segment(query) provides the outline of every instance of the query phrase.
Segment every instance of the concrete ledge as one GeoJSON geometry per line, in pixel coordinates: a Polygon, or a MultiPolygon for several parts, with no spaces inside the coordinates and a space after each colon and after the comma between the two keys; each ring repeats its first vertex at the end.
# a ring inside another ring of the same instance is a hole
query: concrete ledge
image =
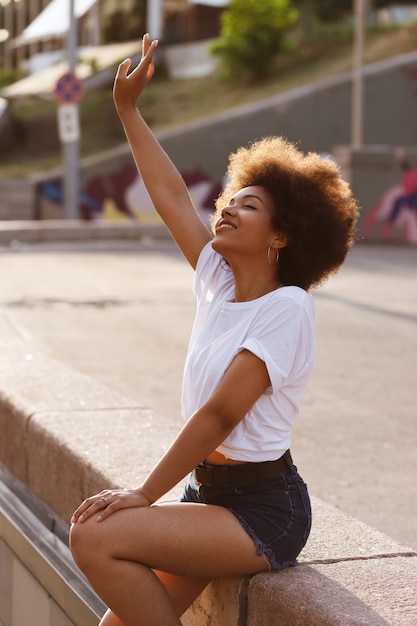
{"type": "Polygon", "coordinates": [[[300,625],[319,626],[345,626],[361,624],[374,626],[405,625],[411,626],[416,619],[415,607],[408,607],[408,612],[404,611],[403,605],[398,603],[396,587],[401,576],[405,575],[410,565],[414,575],[407,582],[409,596],[410,590],[417,583],[415,563],[405,557],[401,561],[397,559],[379,559],[377,567],[373,561],[353,561],[336,564],[311,567],[300,566],[297,570],[286,570],[280,574],[256,576],[252,580],[248,590],[249,604],[247,626],[259,626],[271,623],[272,615],[274,626],[300,625]]]}
{"type": "Polygon", "coordinates": [[[146,223],[132,221],[126,222],[93,221],[73,220],[32,220],[0,221],[0,245],[6,245],[24,243],[69,242],[100,240],[140,240],[144,238],[167,239],[171,237],[170,233],[162,222],[146,223]]]}
{"type": "Polygon", "coordinates": [[[137,484],[158,459],[177,433],[179,426],[162,416],[156,416],[153,411],[53,359],[21,336],[11,320],[0,311],[0,433],[0,461],[16,476],[65,519],[69,520],[72,511],[84,497],[105,487],[137,484]]]}
{"type": "MultiPolygon", "coordinates": [[[[180,425],[127,398],[51,358],[24,337],[5,314],[0,312],[0,462],[66,521],[75,507],[85,496],[105,487],[134,485],[144,476],[173,439],[180,425]]],[[[346,626],[351,624],[411,626],[417,623],[417,597],[413,591],[417,586],[417,553],[321,501],[313,497],[314,524],[310,540],[300,556],[298,568],[245,578],[215,580],[181,619],[184,626],[202,626],[208,623],[224,626],[306,625],[313,626],[346,626]]],[[[176,499],[182,487],[178,487],[163,499],[176,499]]]]}
{"type": "Polygon", "coordinates": [[[417,554],[376,530],[313,497],[313,513],[315,521],[309,542],[299,557],[300,567],[268,575],[262,574],[252,577],[248,590],[248,613],[247,626],[259,626],[269,622],[263,618],[275,614],[275,626],[308,624],[312,626],[344,626],[356,624],[410,626],[417,621],[417,599],[411,590],[417,587],[417,554]]]}

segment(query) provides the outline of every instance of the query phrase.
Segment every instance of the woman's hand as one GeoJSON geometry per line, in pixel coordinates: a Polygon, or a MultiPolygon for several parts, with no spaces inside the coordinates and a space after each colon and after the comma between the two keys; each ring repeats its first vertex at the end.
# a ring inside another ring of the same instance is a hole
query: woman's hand
{"type": "Polygon", "coordinates": [[[134,70],[128,75],[131,64],[131,60],[127,59],[120,64],[115,79],[113,93],[114,100],[116,108],[119,113],[126,107],[135,107],[136,103],[144,88],[154,74],[154,54],[159,41],[155,40],[151,43],[149,35],[145,34],[142,40],[142,57],[140,62],[134,70]]]}
{"type": "Polygon", "coordinates": [[[93,496],[86,499],[76,510],[73,514],[71,519],[71,523],[81,522],[98,513],[95,521],[102,521],[116,511],[125,508],[145,507],[150,506],[151,503],[144,493],[139,489],[132,489],[130,490],[105,490],[93,496]]]}

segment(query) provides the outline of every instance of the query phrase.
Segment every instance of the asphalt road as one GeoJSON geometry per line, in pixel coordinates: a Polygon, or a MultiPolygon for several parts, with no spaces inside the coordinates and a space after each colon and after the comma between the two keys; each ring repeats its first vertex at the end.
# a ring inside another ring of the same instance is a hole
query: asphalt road
{"type": "MultiPolygon", "coordinates": [[[[417,251],[414,247],[375,246],[357,245],[339,274],[316,292],[318,353],[315,369],[308,387],[293,438],[293,456],[313,494],[396,539],[409,548],[417,549],[417,251]]],[[[194,313],[194,298],[191,290],[192,272],[170,242],[134,243],[108,242],[104,244],[21,246],[0,249],[1,276],[0,304],[33,341],[60,360],[171,417],[181,425],[180,396],[182,369],[194,313]]]]}

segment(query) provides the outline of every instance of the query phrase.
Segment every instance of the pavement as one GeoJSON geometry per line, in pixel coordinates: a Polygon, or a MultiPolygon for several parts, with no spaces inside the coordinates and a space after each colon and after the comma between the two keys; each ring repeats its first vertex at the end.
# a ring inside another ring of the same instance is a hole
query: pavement
{"type": "MultiPolygon", "coordinates": [[[[417,386],[416,382],[417,326],[417,248],[357,244],[339,274],[314,293],[317,309],[317,361],[294,433],[292,446],[293,456],[313,495],[385,533],[412,549],[417,549],[417,386]]],[[[181,426],[180,391],[183,365],[194,314],[194,298],[191,290],[192,272],[170,240],[144,239],[140,241],[93,241],[26,244],[13,240],[12,244],[0,247],[1,280],[0,305],[29,338],[52,356],[122,393],[151,407],[181,426]]]]}

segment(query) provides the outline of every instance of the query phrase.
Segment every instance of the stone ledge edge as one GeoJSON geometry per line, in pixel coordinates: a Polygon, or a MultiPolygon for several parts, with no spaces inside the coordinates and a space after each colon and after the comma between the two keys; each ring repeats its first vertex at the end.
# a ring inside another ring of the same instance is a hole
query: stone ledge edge
{"type": "Polygon", "coordinates": [[[0,245],[9,245],[13,242],[28,243],[63,242],[75,242],[118,239],[123,240],[141,240],[149,238],[156,239],[169,239],[171,235],[163,223],[159,222],[146,223],[133,221],[127,222],[116,222],[69,220],[24,220],[18,221],[0,220],[0,245]]]}

